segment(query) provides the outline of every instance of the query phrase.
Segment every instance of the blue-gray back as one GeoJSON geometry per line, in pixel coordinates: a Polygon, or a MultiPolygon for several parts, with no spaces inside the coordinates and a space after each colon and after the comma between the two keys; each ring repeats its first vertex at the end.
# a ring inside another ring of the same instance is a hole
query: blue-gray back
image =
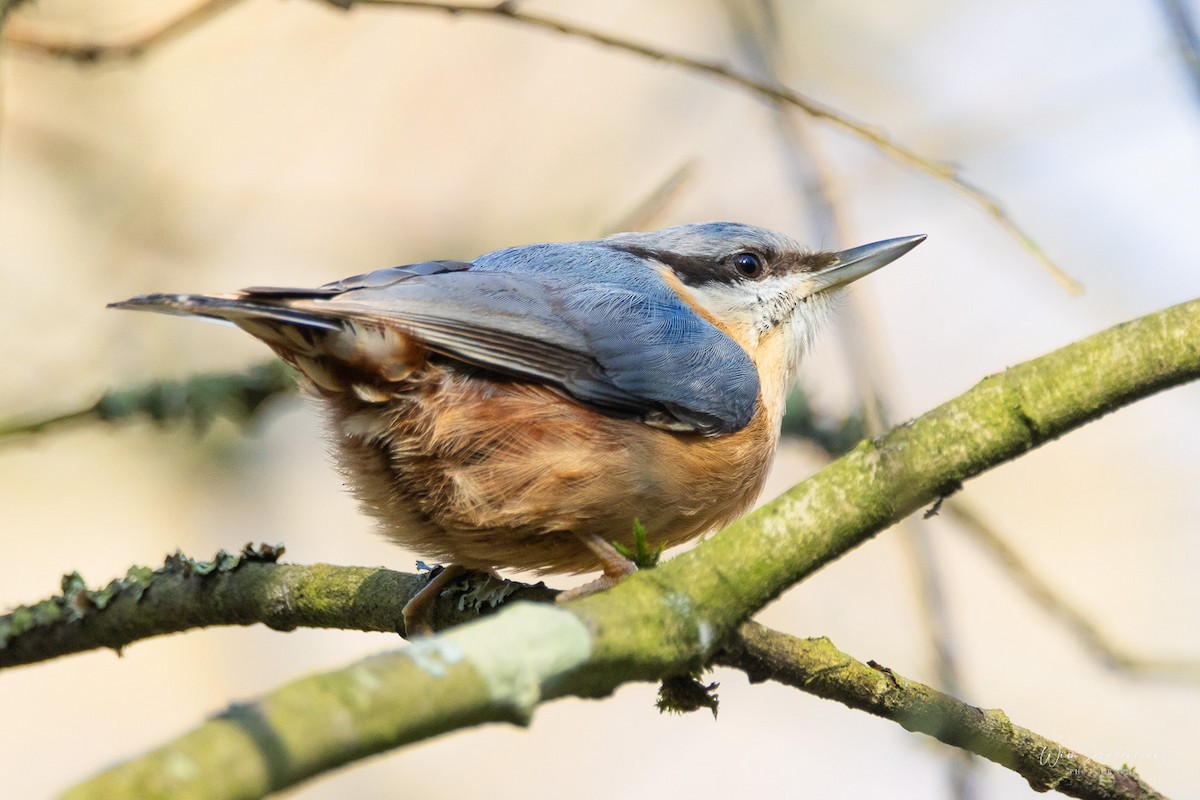
{"type": "MultiPolygon", "coordinates": [[[[292,296],[305,296],[332,313],[400,322],[435,351],[480,367],[555,385],[579,400],[608,413],[641,418],[660,427],[716,434],[738,431],[750,422],[756,406],[759,384],[755,366],[742,346],[691,310],[643,259],[597,242],[531,245],[488,253],[473,262],[429,262],[373,272],[292,296]]],[[[260,290],[265,294],[293,290],[260,290]]]]}

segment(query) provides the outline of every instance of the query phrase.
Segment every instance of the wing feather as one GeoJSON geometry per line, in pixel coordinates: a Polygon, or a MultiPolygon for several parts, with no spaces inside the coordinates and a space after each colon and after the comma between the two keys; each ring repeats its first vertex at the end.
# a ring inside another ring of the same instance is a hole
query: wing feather
{"type": "Polygon", "coordinates": [[[660,281],[656,291],[632,290],[611,282],[588,282],[542,274],[518,274],[474,269],[411,277],[310,300],[312,309],[398,325],[436,352],[482,367],[555,385],[580,400],[607,411],[636,416],[671,429],[725,434],[744,427],[753,415],[758,395],[758,372],[742,347],[697,314],[660,281]]]}
{"type": "Polygon", "coordinates": [[[610,251],[590,253],[585,242],[572,245],[537,245],[489,254],[476,262],[429,262],[368,273],[313,289],[257,287],[232,295],[151,295],[113,305],[229,319],[244,325],[257,317],[285,327],[357,332],[357,322],[401,329],[436,353],[482,368],[550,385],[603,412],[637,418],[657,427],[710,434],[731,433],[748,425],[755,412],[760,384],[754,364],[739,344],[692,311],[655,272],[634,256],[610,251]]]}

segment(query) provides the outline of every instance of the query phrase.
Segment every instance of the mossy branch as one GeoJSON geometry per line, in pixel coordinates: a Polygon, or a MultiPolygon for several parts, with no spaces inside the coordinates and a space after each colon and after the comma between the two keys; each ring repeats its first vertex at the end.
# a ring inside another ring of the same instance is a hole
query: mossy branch
{"type": "Polygon", "coordinates": [[[1002,710],[978,708],[910,679],[874,662],[863,663],[837,649],[827,638],[801,639],[783,634],[751,621],[742,625],[733,641],[717,658],[715,663],[744,671],[753,682],[772,680],[896,722],[908,730],[924,733],[950,745],[973,752],[1022,775],[1036,791],[1056,790],[1071,797],[1104,798],[1161,798],[1131,768],[1114,769],[1032,731],[1014,724],[1002,710]]]}
{"type": "MultiPolygon", "coordinates": [[[[0,616],[0,668],[24,665],[98,648],[121,650],[132,643],[157,636],[210,626],[264,624],[276,630],[289,631],[301,627],[351,629],[405,634],[401,613],[404,604],[429,581],[429,574],[407,574],[381,568],[278,564],[283,546],[246,546],[238,555],[221,551],[211,560],[196,560],[176,552],[157,570],[139,566],[130,567],[125,576],[99,588],[89,589],[77,572],[63,576],[61,594],[0,616]]],[[[485,574],[470,574],[448,587],[431,611],[431,623],[438,631],[493,612],[504,600],[551,600],[558,593],[542,584],[531,585],[499,580],[485,574]]]]}
{"type": "MultiPolygon", "coordinates": [[[[700,545],[653,570],[637,573],[611,590],[562,605],[517,603],[494,615],[418,641],[405,651],[377,656],[346,669],[297,681],[213,720],[149,754],[113,768],[76,788],[71,797],[90,797],[168,793],[174,797],[259,795],[291,786],[312,775],[365,756],[440,733],[490,721],[528,722],[540,703],[563,696],[602,697],[623,683],[689,673],[713,660],[748,617],[787,588],[916,509],[958,490],[964,481],[1128,403],[1200,376],[1200,299],[1126,323],[989,378],[961,396],[879,438],[861,443],[844,457],[700,545]]],[[[1104,786],[1079,790],[1080,797],[1154,796],[1137,783],[1131,788],[1104,786]]],[[[1074,784],[1059,781],[1058,788],[1075,791],[1074,784]]]]}
{"type": "MultiPolygon", "coordinates": [[[[210,561],[196,561],[174,553],[159,571],[131,567],[126,577],[98,590],[87,590],[75,573],[64,578],[64,594],[23,610],[29,624],[15,631],[12,616],[0,619],[0,665],[30,662],[97,647],[119,648],[143,638],[213,625],[261,623],[282,631],[302,627],[329,627],[388,632],[402,628],[402,607],[428,577],[368,568],[277,564],[282,547],[247,547],[239,554],[220,553],[210,561]]],[[[871,662],[864,664],[837,649],[828,639],[798,639],[747,621],[713,663],[743,671],[755,682],[769,679],[862,710],[992,760],[1022,775],[1037,790],[1055,789],[1079,797],[1158,797],[1133,771],[1110,768],[1041,735],[1012,723],[1002,711],[978,709],[871,662]]],[[[541,584],[497,583],[489,576],[476,573],[449,587],[434,605],[433,623],[439,630],[456,626],[517,600],[552,601],[557,593],[541,584]]],[[[234,730],[261,716],[271,717],[271,728],[297,724],[273,702],[232,707],[223,717],[234,730]]],[[[308,690],[293,686],[291,698],[299,702],[308,690]]],[[[335,675],[324,675],[318,685],[337,686],[335,675]]],[[[698,707],[714,708],[714,698],[705,695],[698,707]]],[[[360,672],[367,667],[359,663],[349,669],[360,672]]],[[[423,681],[403,691],[419,690],[423,681]]],[[[302,748],[300,761],[311,755],[302,748]]]]}

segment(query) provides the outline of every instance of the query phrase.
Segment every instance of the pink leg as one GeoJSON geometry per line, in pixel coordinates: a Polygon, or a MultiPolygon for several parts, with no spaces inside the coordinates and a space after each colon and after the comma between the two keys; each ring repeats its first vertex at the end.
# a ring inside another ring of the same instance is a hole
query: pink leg
{"type": "Polygon", "coordinates": [[[606,541],[596,534],[577,534],[583,543],[595,554],[601,565],[603,573],[599,578],[589,583],[561,593],[557,599],[559,603],[586,596],[612,587],[629,575],[637,571],[636,565],[617,551],[610,542],[606,541]]]}

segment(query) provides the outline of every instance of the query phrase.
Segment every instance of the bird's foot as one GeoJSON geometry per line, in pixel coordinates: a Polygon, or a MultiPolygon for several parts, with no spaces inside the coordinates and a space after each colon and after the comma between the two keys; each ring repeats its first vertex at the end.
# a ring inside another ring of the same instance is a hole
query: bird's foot
{"type": "MultiPolygon", "coordinates": [[[[581,586],[560,593],[557,598],[557,602],[565,602],[583,597],[610,588],[638,570],[638,564],[629,557],[628,551],[623,553],[618,547],[595,534],[577,534],[583,542],[596,556],[604,573],[599,578],[581,586]]],[[[637,545],[637,531],[640,526],[635,526],[635,550],[637,545]]],[[[644,528],[641,541],[644,546],[644,528]]]]}
{"type": "Polygon", "coordinates": [[[428,581],[405,605],[402,610],[405,638],[411,638],[418,635],[428,635],[434,632],[429,616],[434,602],[451,583],[467,571],[463,565],[451,564],[443,567],[438,571],[433,571],[428,581]]]}

